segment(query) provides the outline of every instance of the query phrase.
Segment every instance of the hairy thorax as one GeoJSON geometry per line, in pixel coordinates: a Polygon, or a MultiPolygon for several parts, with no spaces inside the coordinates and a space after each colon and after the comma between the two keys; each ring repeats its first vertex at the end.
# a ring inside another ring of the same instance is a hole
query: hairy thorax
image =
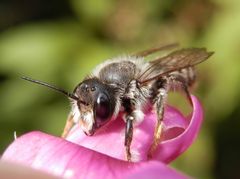
{"type": "Polygon", "coordinates": [[[99,79],[103,80],[105,83],[112,84],[126,85],[133,79],[134,79],[136,72],[136,64],[130,61],[120,61],[122,62],[117,62],[111,63],[106,66],[99,71],[99,79]]]}

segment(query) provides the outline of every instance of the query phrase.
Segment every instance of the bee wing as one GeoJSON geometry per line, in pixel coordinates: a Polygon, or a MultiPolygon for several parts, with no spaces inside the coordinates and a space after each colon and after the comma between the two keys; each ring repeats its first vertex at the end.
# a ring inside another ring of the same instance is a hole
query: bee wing
{"type": "Polygon", "coordinates": [[[180,45],[177,43],[172,43],[174,44],[170,44],[162,46],[149,49],[142,51],[136,53],[131,55],[131,56],[144,57],[145,57],[159,51],[170,49],[178,47],[180,45]]]}
{"type": "Polygon", "coordinates": [[[212,52],[207,52],[205,48],[191,48],[187,49],[183,49],[175,51],[165,56],[149,62],[149,66],[141,73],[138,79],[141,84],[146,83],[160,77],[172,72],[176,71],[193,66],[194,66],[204,61],[214,53],[212,52]]]}

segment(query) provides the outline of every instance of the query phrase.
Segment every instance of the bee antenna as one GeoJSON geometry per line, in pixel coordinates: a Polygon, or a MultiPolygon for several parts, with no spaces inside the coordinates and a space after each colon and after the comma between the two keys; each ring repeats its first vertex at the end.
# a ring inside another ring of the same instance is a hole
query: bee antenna
{"type": "Polygon", "coordinates": [[[29,81],[40,85],[45,86],[61,93],[72,99],[77,100],[78,100],[80,99],[73,94],[68,92],[66,92],[66,91],[62,89],[49,84],[41,81],[32,79],[28,77],[20,77],[23,79],[27,81],[29,81]]]}

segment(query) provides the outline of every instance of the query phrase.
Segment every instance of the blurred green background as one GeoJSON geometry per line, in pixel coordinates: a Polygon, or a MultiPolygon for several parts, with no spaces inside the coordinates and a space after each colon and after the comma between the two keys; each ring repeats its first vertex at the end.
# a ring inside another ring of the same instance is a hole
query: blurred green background
{"type": "Polygon", "coordinates": [[[196,178],[240,178],[240,156],[240,111],[240,85],[239,81],[240,73],[240,1],[236,0],[158,0],[124,0],[120,1],[108,0],[103,1],[93,0],[76,0],[62,1],[54,0],[50,1],[44,0],[0,0],[0,7],[0,138],[0,151],[2,152],[14,138],[14,130],[18,135],[34,130],[39,130],[56,135],[60,135],[70,108],[69,101],[63,96],[50,90],[22,81],[19,77],[24,75],[52,83],[71,91],[94,66],[106,59],[125,53],[131,53],[161,44],[167,44],[178,41],[183,47],[206,47],[210,50],[216,52],[210,60],[198,66],[198,87],[194,92],[202,101],[205,111],[205,119],[199,137],[187,152],[175,161],[172,165],[182,171],[196,178]]]}

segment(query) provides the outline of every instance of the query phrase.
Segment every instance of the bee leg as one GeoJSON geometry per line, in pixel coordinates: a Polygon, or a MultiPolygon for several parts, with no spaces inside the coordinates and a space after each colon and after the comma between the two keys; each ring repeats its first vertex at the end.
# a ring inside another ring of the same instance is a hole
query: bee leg
{"type": "Polygon", "coordinates": [[[186,80],[186,79],[179,75],[172,75],[168,77],[168,80],[159,81],[161,82],[158,92],[158,94],[155,101],[155,106],[157,114],[157,122],[156,127],[154,133],[154,139],[152,144],[148,152],[148,158],[151,159],[152,157],[153,152],[154,152],[159,144],[161,139],[162,127],[162,122],[164,114],[164,105],[166,101],[168,89],[167,86],[168,86],[175,83],[180,83],[181,87],[182,92],[183,91],[191,105],[192,105],[191,97],[189,92],[188,87],[189,86],[186,80]]]}
{"type": "Polygon", "coordinates": [[[67,120],[62,134],[61,136],[62,138],[66,138],[68,135],[70,131],[74,124],[73,117],[74,116],[70,115],[67,120]]]}
{"type": "Polygon", "coordinates": [[[188,87],[190,85],[188,85],[186,80],[182,77],[180,76],[173,76],[173,78],[172,76],[173,80],[179,82],[181,86],[183,92],[187,98],[190,104],[193,105],[192,102],[190,93],[188,87]]]}
{"type": "Polygon", "coordinates": [[[133,123],[134,117],[130,115],[129,114],[126,118],[125,133],[125,144],[124,142],[126,153],[126,157],[129,162],[131,161],[131,153],[130,148],[132,140],[133,134],[133,123]]]}
{"type": "Polygon", "coordinates": [[[159,88],[157,97],[156,98],[155,105],[157,116],[157,122],[154,133],[154,137],[153,142],[150,147],[148,153],[148,159],[151,159],[153,154],[160,142],[162,131],[162,122],[164,114],[164,107],[167,96],[167,92],[168,90],[164,88],[164,87],[166,83],[161,87],[163,88],[159,88]]]}

